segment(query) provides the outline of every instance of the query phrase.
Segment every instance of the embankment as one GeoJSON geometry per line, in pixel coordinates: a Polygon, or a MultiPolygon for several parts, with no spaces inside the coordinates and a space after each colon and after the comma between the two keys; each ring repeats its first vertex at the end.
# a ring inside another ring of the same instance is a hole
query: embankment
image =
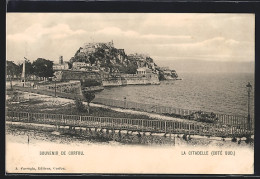
{"type": "Polygon", "coordinates": [[[160,84],[157,74],[138,75],[134,74],[124,74],[119,77],[107,78],[102,80],[102,82],[104,87],[109,86],[116,86],[133,85],[156,85],[160,84]]]}

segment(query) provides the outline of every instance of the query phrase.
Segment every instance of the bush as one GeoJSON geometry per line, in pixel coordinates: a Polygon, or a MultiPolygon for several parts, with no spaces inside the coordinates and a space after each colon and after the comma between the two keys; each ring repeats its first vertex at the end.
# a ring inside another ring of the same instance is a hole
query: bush
{"type": "Polygon", "coordinates": [[[18,97],[19,93],[16,91],[15,90],[11,96],[10,101],[15,102],[19,101],[19,95],[18,97]]]}
{"type": "Polygon", "coordinates": [[[84,112],[85,108],[85,107],[81,99],[77,98],[75,100],[75,105],[78,112],[84,112]]]}

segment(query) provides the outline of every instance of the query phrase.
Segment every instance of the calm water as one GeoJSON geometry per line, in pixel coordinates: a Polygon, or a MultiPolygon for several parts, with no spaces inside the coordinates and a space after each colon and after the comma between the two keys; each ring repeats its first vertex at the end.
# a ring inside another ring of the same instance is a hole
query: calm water
{"type": "Polygon", "coordinates": [[[162,81],[160,85],[132,85],[120,87],[114,87],[106,88],[101,92],[96,94],[96,97],[111,99],[123,100],[124,96],[129,101],[152,104],[157,104],[163,106],[168,106],[185,109],[189,109],[206,111],[227,114],[231,114],[247,116],[247,101],[248,99],[246,86],[249,81],[253,87],[251,94],[251,114],[253,117],[254,105],[254,74],[243,73],[241,74],[190,74],[178,74],[184,80],[170,81],[162,81]]]}

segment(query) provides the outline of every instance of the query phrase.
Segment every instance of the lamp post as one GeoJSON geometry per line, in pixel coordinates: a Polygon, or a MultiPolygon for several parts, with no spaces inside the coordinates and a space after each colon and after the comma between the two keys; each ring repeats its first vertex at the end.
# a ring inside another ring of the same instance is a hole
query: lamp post
{"type": "Polygon", "coordinates": [[[126,97],[124,97],[124,107],[126,110],[126,97]]]}
{"type": "Polygon", "coordinates": [[[248,130],[251,131],[251,125],[250,122],[251,124],[250,117],[250,95],[252,88],[252,86],[249,81],[247,85],[246,84],[248,95],[248,120],[247,118],[248,122],[248,130]]]}
{"type": "Polygon", "coordinates": [[[24,59],[22,73],[21,78],[23,83],[23,87],[25,87],[25,77],[26,79],[25,70],[25,61],[24,59]]]}
{"type": "Polygon", "coordinates": [[[55,98],[56,96],[56,77],[54,77],[55,85],[55,98]]]}

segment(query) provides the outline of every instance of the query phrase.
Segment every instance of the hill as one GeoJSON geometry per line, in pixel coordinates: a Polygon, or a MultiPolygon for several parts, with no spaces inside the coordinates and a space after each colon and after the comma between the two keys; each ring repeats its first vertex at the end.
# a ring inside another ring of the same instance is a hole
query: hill
{"type": "Polygon", "coordinates": [[[136,74],[138,68],[142,68],[145,67],[151,69],[152,73],[155,73],[159,75],[159,79],[162,80],[166,79],[169,75],[173,78],[177,78],[177,74],[173,69],[171,73],[166,74],[164,69],[155,64],[153,59],[149,55],[143,54],[131,54],[127,55],[123,49],[118,49],[114,47],[113,41],[106,43],[86,43],[81,47],[77,51],[74,56],[70,59],[70,63],[77,62],[85,62],[88,66],[93,67],[97,67],[101,71],[113,73],[136,74]]]}

